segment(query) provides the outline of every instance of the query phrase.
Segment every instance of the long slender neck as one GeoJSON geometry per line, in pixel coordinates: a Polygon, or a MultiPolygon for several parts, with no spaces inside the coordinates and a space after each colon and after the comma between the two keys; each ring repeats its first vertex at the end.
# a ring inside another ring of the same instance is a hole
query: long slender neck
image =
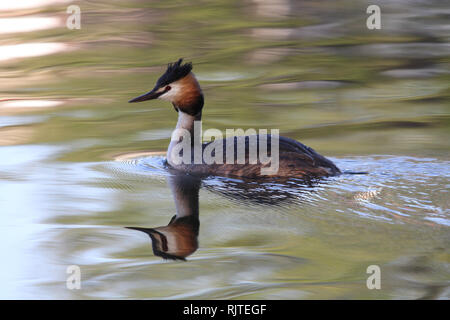
{"type": "Polygon", "coordinates": [[[171,189],[175,201],[176,209],[176,214],[177,218],[191,216],[194,218],[198,218],[199,212],[199,191],[201,183],[199,179],[194,178],[190,176],[180,175],[176,175],[168,177],[168,183],[171,189]]]}
{"type": "Polygon", "coordinates": [[[202,116],[202,112],[201,111],[195,115],[191,115],[181,111],[179,111],[178,114],[178,121],[176,127],[176,129],[183,129],[188,130],[191,134],[192,139],[194,135],[194,122],[197,121],[201,121],[202,116]]]}
{"type": "Polygon", "coordinates": [[[180,132],[179,130],[188,132],[191,142],[191,147],[194,148],[195,141],[201,142],[201,126],[199,130],[195,130],[195,121],[201,121],[202,113],[200,110],[196,115],[191,115],[181,111],[178,112],[178,121],[170,142],[167,153],[167,160],[169,164],[173,165],[174,163],[173,159],[179,151],[178,148],[174,148],[183,140],[181,136],[174,137],[175,133],[179,134],[180,132]]]}

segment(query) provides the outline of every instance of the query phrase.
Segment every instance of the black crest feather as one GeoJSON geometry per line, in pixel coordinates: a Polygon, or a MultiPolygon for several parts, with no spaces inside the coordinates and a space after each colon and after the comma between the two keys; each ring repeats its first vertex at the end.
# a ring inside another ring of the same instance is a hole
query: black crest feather
{"type": "Polygon", "coordinates": [[[182,63],[183,59],[181,57],[177,62],[171,63],[169,63],[166,72],[158,79],[157,84],[158,87],[166,86],[167,85],[184,77],[190,73],[192,69],[192,63],[186,63],[182,65],[182,63]]]}

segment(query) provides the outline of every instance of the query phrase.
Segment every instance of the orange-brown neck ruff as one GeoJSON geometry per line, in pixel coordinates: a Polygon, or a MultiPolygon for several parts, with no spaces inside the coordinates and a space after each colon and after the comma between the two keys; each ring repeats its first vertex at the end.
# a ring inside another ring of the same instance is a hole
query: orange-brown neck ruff
{"type": "Polygon", "coordinates": [[[200,86],[192,72],[187,75],[173,84],[177,86],[178,91],[173,100],[172,101],[176,108],[183,112],[193,116],[198,114],[202,110],[203,106],[203,95],[200,86]]]}

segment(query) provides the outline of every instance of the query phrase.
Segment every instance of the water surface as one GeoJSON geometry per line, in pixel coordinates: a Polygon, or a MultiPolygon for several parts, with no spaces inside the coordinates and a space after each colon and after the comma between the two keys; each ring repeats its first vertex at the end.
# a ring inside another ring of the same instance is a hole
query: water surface
{"type": "Polygon", "coordinates": [[[382,30],[369,30],[365,26],[367,1],[214,1],[81,1],[82,29],[69,31],[65,26],[67,1],[39,0],[0,5],[0,200],[1,298],[43,298],[280,299],[386,299],[449,298],[449,185],[450,165],[449,104],[449,6],[440,1],[381,1],[382,30]],[[194,63],[194,70],[203,88],[206,100],[203,128],[278,128],[281,134],[301,141],[332,159],[344,171],[365,171],[369,174],[340,176],[309,183],[294,180],[261,184],[226,178],[203,179],[200,186],[198,248],[183,261],[164,260],[154,254],[148,235],[125,227],[153,228],[167,225],[175,213],[175,203],[169,183],[173,175],[163,167],[164,153],[177,118],[172,106],[162,100],[130,105],[126,101],[150,89],[166,64],[183,56],[194,63]],[[66,289],[67,266],[79,265],[82,272],[82,290],[66,289]],[[367,290],[367,266],[379,265],[382,273],[381,290],[367,290]]]}

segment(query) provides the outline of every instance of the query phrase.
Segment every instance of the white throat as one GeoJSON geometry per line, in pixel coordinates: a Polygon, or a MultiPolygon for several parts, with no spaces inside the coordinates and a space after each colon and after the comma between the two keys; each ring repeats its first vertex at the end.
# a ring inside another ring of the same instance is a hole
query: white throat
{"type": "Polygon", "coordinates": [[[200,120],[198,116],[193,116],[181,111],[179,111],[178,114],[178,119],[176,127],[176,129],[185,129],[193,133],[194,125],[194,121],[199,120],[200,120]]]}
{"type": "Polygon", "coordinates": [[[200,141],[201,146],[201,128],[199,132],[195,132],[194,127],[196,121],[201,121],[201,112],[194,116],[188,114],[180,111],[178,113],[178,119],[176,127],[172,135],[170,144],[169,145],[167,153],[167,160],[169,164],[174,165],[174,159],[177,152],[179,152],[178,148],[174,148],[181,142],[182,138],[173,134],[176,132],[185,131],[189,133],[191,141],[191,145],[193,145],[194,141],[200,141]],[[199,137],[194,136],[199,134],[199,137]]]}

